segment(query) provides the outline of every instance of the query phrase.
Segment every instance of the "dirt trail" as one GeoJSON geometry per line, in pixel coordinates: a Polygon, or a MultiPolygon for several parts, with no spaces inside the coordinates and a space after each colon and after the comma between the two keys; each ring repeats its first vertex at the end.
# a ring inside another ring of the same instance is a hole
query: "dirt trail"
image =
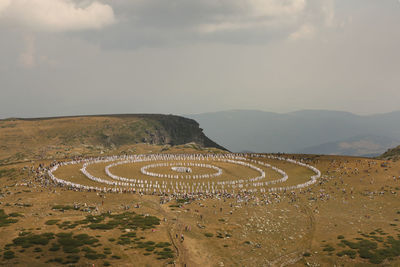
{"type": "Polygon", "coordinates": [[[191,266],[200,266],[200,264],[192,261],[189,256],[189,250],[185,247],[184,243],[185,241],[181,242],[181,234],[184,232],[182,223],[179,220],[179,215],[177,214],[173,215],[167,212],[164,207],[157,203],[150,201],[151,205],[149,208],[153,209],[166,219],[167,231],[170,241],[175,248],[176,254],[175,266],[180,266],[184,267],[191,266]]]}

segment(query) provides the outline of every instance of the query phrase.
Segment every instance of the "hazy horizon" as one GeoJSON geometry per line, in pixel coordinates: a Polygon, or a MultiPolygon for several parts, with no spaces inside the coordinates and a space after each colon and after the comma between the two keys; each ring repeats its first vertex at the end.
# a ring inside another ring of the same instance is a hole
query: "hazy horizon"
{"type": "Polygon", "coordinates": [[[400,109],[387,112],[382,112],[363,114],[358,114],[353,112],[342,110],[315,109],[302,109],[284,112],[278,112],[265,110],[251,109],[230,109],[226,110],[220,110],[204,112],[188,114],[161,113],[147,112],[122,113],[103,113],[81,114],[68,114],[70,113],[63,114],[43,116],[23,116],[17,117],[13,116],[9,117],[0,117],[0,119],[21,118],[21,119],[28,118],[26,119],[33,118],[60,117],[88,116],[106,115],[113,115],[146,114],[169,114],[179,116],[189,116],[205,114],[219,113],[239,111],[260,112],[280,114],[286,114],[305,111],[315,111],[336,112],[340,112],[349,113],[358,116],[370,116],[386,114],[400,112],[400,109]]]}
{"type": "Polygon", "coordinates": [[[166,2],[159,0],[139,1],[117,0],[0,0],[0,33],[2,37],[0,44],[0,118],[135,113],[194,114],[239,109],[246,109],[285,113],[305,109],[340,110],[362,115],[399,111],[400,87],[400,52],[400,2],[396,0],[291,0],[287,1],[229,0],[216,1],[180,0],[166,2]]]}

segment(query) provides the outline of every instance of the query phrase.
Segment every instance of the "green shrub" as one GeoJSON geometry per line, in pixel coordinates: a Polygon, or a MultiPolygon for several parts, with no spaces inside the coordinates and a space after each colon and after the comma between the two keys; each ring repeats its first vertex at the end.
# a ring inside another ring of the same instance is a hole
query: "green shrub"
{"type": "Polygon", "coordinates": [[[10,213],[9,216],[12,217],[24,217],[22,214],[14,212],[15,213],[10,213]]]}
{"type": "Polygon", "coordinates": [[[343,253],[353,259],[355,258],[357,254],[356,251],[352,250],[346,250],[342,251],[345,252],[343,253]]]}
{"type": "Polygon", "coordinates": [[[55,219],[53,220],[49,220],[44,223],[47,225],[54,225],[60,221],[61,220],[55,219]]]}
{"type": "Polygon", "coordinates": [[[62,211],[71,210],[76,210],[79,208],[75,209],[73,206],[67,205],[56,205],[51,208],[54,210],[62,211]]]}
{"type": "Polygon", "coordinates": [[[347,240],[341,240],[341,242],[352,249],[359,249],[360,247],[359,243],[352,242],[347,240]]]}
{"type": "Polygon", "coordinates": [[[54,251],[52,252],[57,251],[60,249],[60,245],[55,243],[53,243],[51,247],[50,246],[49,251],[54,251]]]}
{"type": "Polygon", "coordinates": [[[125,237],[119,237],[119,239],[117,243],[117,244],[122,245],[127,245],[131,243],[131,240],[129,238],[125,237]]]}
{"type": "Polygon", "coordinates": [[[168,242],[160,242],[156,244],[155,247],[160,248],[171,246],[172,245],[168,242]]]}
{"type": "Polygon", "coordinates": [[[346,254],[342,251],[335,254],[340,257],[341,257],[345,255],[346,254]]]}
{"type": "Polygon", "coordinates": [[[98,229],[99,230],[107,230],[112,229],[116,227],[116,225],[100,223],[94,223],[87,226],[91,229],[94,230],[98,229]]]}
{"type": "Polygon", "coordinates": [[[359,256],[362,258],[367,259],[371,259],[374,255],[370,250],[363,248],[359,250],[359,256]]]}
{"type": "Polygon", "coordinates": [[[34,234],[30,234],[13,239],[13,244],[17,246],[20,246],[24,248],[28,248],[34,245],[47,245],[51,239],[54,239],[54,234],[52,233],[45,233],[43,234],[37,234],[39,235],[34,234]]]}
{"type": "Polygon", "coordinates": [[[0,209],[0,227],[5,227],[10,225],[11,224],[18,222],[18,220],[16,219],[10,219],[8,218],[12,216],[6,214],[3,209],[0,209]]]}
{"type": "Polygon", "coordinates": [[[50,260],[50,262],[54,262],[61,263],[63,262],[63,259],[59,257],[57,257],[55,258],[50,260]]]}
{"type": "Polygon", "coordinates": [[[58,242],[63,249],[64,253],[78,253],[79,251],[78,247],[80,247],[84,245],[92,245],[98,242],[99,240],[86,234],[80,234],[73,236],[73,234],[71,233],[59,233],[56,235],[58,238],[58,242]]]}
{"type": "Polygon", "coordinates": [[[335,250],[335,248],[334,248],[330,245],[326,245],[323,250],[324,251],[331,252],[335,250]]]}
{"type": "Polygon", "coordinates": [[[15,258],[15,253],[12,251],[5,251],[3,255],[3,257],[6,261],[7,260],[15,258]]]}
{"type": "Polygon", "coordinates": [[[106,257],[106,255],[97,253],[86,253],[85,256],[87,258],[92,260],[101,259],[107,258],[106,257]]]}
{"type": "Polygon", "coordinates": [[[61,262],[64,264],[71,264],[79,262],[80,256],[76,255],[69,255],[65,258],[67,259],[61,262]]]}

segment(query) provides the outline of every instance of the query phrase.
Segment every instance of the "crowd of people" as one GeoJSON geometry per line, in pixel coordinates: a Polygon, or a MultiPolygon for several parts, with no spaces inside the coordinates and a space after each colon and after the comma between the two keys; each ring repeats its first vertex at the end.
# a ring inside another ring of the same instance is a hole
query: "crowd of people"
{"type": "Polygon", "coordinates": [[[321,172],[316,168],[305,163],[288,158],[270,155],[254,154],[181,154],[177,155],[173,154],[154,154],[150,155],[128,155],[92,158],[86,159],[82,158],[73,160],[68,162],[58,162],[50,166],[47,173],[50,179],[60,186],[73,189],[86,190],[91,190],[103,192],[120,192],[182,196],[189,196],[193,197],[197,195],[205,196],[214,195],[218,197],[235,195],[285,191],[298,189],[302,189],[316,183],[317,179],[321,177],[321,172]],[[222,174],[222,169],[210,164],[191,162],[193,161],[208,161],[223,162],[245,166],[259,172],[260,176],[237,179],[230,179],[214,181],[212,179],[206,180],[198,181],[200,175],[182,175],[160,174],[147,171],[149,168],[169,166],[192,166],[210,168],[217,170],[215,174],[203,174],[202,178],[209,178],[218,176],[222,174]],[[284,161],[311,169],[315,173],[307,182],[291,186],[273,187],[268,187],[268,185],[273,185],[284,182],[288,180],[288,176],[286,172],[263,161],[259,160],[261,158],[279,160],[284,161]],[[170,162],[158,162],[141,168],[142,174],[159,178],[176,178],[167,180],[159,179],[149,179],[145,177],[129,179],[115,175],[110,172],[110,168],[121,164],[149,162],[147,161],[172,161],[170,162]],[[55,177],[54,172],[60,167],[72,164],[83,164],[81,171],[87,178],[99,184],[99,186],[84,185],[55,177]],[[106,162],[114,162],[105,168],[106,173],[111,179],[105,179],[93,176],[87,169],[90,164],[103,163],[106,162]],[[276,180],[269,180],[265,181],[266,175],[263,169],[252,164],[258,164],[270,168],[283,176],[276,180]],[[189,183],[189,179],[193,179],[189,183]],[[174,161],[181,161],[177,163],[174,161]]]}
{"type": "Polygon", "coordinates": [[[191,173],[193,172],[192,168],[188,167],[178,166],[172,166],[171,169],[172,170],[176,172],[185,173],[191,173]]]}
{"type": "Polygon", "coordinates": [[[213,178],[221,175],[222,173],[222,169],[218,167],[208,164],[201,163],[185,162],[179,162],[177,163],[159,163],[148,165],[145,166],[141,168],[141,172],[142,174],[154,177],[162,178],[185,179],[198,179],[213,178]],[[187,168],[191,169],[185,166],[187,166],[213,169],[217,171],[216,173],[199,175],[176,175],[156,173],[148,171],[148,169],[152,168],[163,167],[169,167],[167,166],[172,166],[172,170],[182,172],[186,172],[187,168]],[[181,167],[175,166],[177,165],[181,165],[181,167]]]}

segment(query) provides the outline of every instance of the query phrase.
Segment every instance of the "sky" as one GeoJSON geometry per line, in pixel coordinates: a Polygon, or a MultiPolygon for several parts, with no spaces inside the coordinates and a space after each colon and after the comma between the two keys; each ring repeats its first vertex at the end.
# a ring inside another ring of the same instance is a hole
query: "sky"
{"type": "Polygon", "coordinates": [[[277,112],[287,112],[304,109],[344,110],[359,114],[385,113],[400,109],[400,0],[158,0],[0,0],[0,118],[53,116],[87,114],[134,113],[190,114],[235,109],[253,109],[277,112]]]}

